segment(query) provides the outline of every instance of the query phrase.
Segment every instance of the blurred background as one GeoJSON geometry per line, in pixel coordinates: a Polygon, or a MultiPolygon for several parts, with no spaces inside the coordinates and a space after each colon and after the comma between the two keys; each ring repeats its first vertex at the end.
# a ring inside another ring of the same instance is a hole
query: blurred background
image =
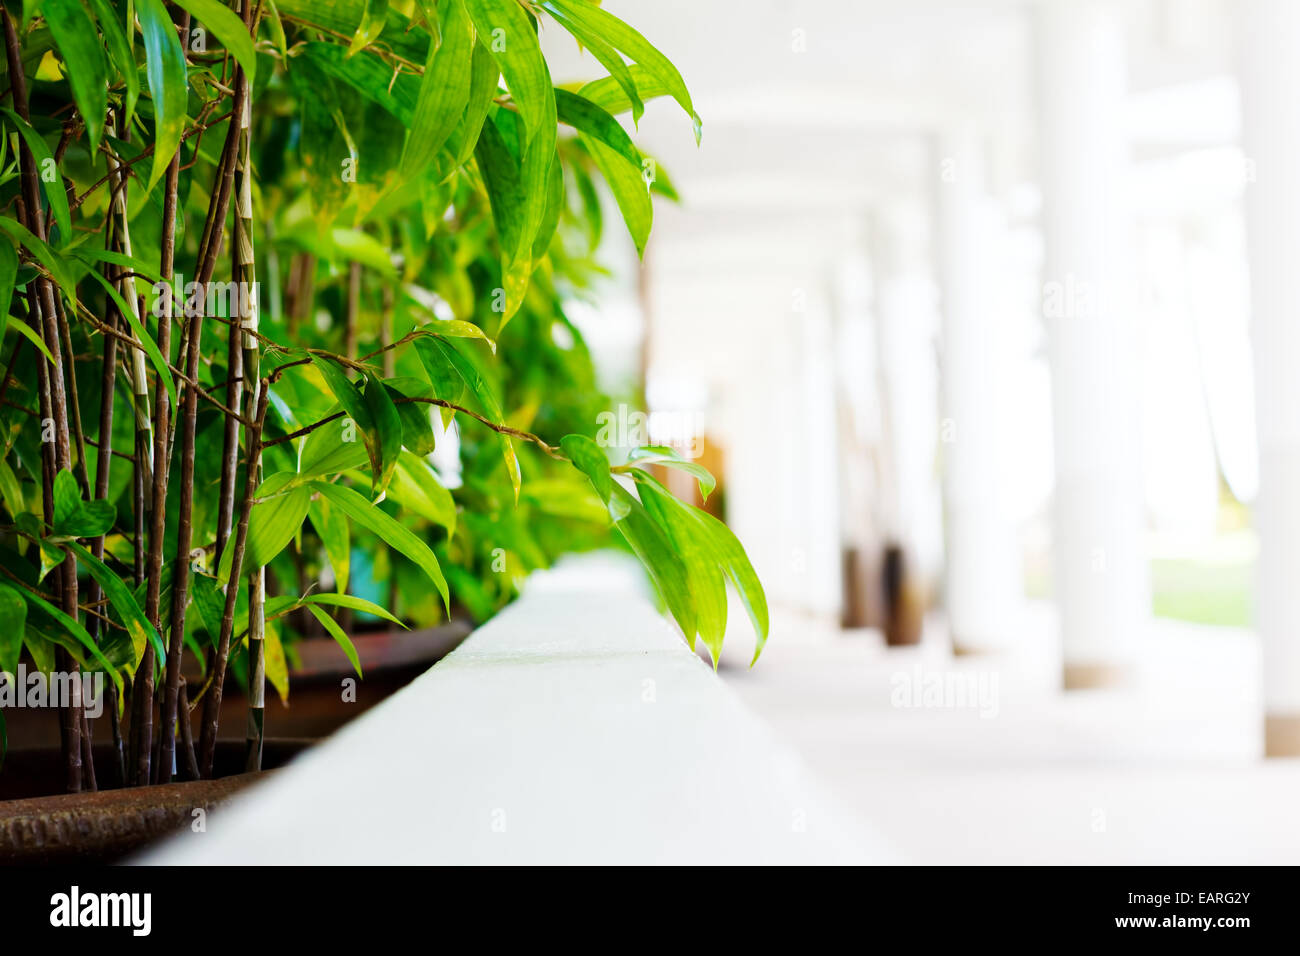
{"type": "MultiPolygon", "coordinates": [[[[681,198],[660,204],[644,262],[610,229],[601,310],[573,309],[614,394],[645,393],[652,437],[691,453],[721,477],[714,505],[746,544],[774,605],[773,637],[756,669],[740,609],[721,673],[858,807],[897,818],[904,835],[939,858],[1030,859],[1168,848],[1208,813],[1221,822],[1208,838],[1254,862],[1270,853],[1295,856],[1275,827],[1299,781],[1300,599],[1291,571],[1300,531],[1300,354],[1292,278],[1300,261],[1300,4],[1285,0],[758,0],[745,3],[605,0],[678,63],[705,123],[702,147],[669,103],[649,105],[637,138],[681,198]]],[[[557,84],[603,73],[559,30],[543,31],[557,84]]]]}

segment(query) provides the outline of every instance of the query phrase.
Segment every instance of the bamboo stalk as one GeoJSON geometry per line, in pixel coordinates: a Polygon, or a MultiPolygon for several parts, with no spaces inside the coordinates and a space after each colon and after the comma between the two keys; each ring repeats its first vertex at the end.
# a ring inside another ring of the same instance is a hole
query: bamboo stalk
{"type": "MultiPolygon", "coordinates": [[[[222,621],[209,687],[205,698],[199,752],[199,767],[204,778],[211,776],[218,727],[223,684],[228,662],[238,587],[227,587],[222,621]]],[[[258,484],[256,462],[260,462],[262,450],[262,429],[269,399],[269,385],[265,380],[250,380],[251,388],[250,395],[256,396],[257,410],[248,431],[248,462],[244,496],[235,533],[230,569],[230,582],[237,582],[241,574],[246,546],[249,520],[258,484]]]]}
{"type": "MultiPolygon", "coordinates": [[[[73,720],[69,707],[59,707],[58,712],[61,748],[65,764],[66,788],[71,792],[80,792],[82,779],[81,764],[83,755],[80,738],[80,722],[73,720]]],[[[42,503],[44,524],[52,528],[54,518],[53,499],[53,477],[56,471],[54,444],[45,441],[42,434],[41,450],[42,466],[42,503]]],[[[38,386],[38,406],[40,410],[40,426],[43,432],[46,422],[52,420],[49,374],[48,364],[37,356],[38,386]]],[[[41,321],[37,294],[31,294],[28,301],[29,324],[39,331],[41,321]]],[[[69,657],[65,650],[58,648],[55,655],[56,668],[67,671],[69,657]]],[[[26,223],[26,203],[19,202],[19,218],[26,223]]]]}
{"type": "Polygon", "coordinates": [[[191,716],[191,709],[186,681],[182,677],[179,687],[179,720],[183,750],[186,760],[186,780],[199,780],[200,776],[192,731],[191,716]]]}
{"type": "MultiPolygon", "coordinates": [[[[158,782],[169,783],[174,771],[174,743],[180,649],[184,631],[183,615],[188,593],[188,564],[190,513],[193,479],[192,442],[188,472],[183,462],[181,485],[181,537],[174,572],[171,621],[172,625],[167,651],[165,686],[160,711],[160,735],[157,761],[151,777],[158,782]],[[175,627],[177,607],[182,615],[179,631],[175,627]]],[[[166,504],[171,458],[169,402],[164,382],[158,377],[155,388],[153,516],[147,576],[146,614],[159,632],[163,633],[160,604],[162,554],[165,541],[166,504]]],[[[178,191],[181,150],[178,146],[166,172],[160,247],[160,273],[165,282],[171,282],[174,270],[178,191]]],[[[158,348],[170,363],[171,325],[177,313],[172,295],[168,295],[166,315],[159,316],[158,348]]],[[[183,39],[189,37],[190,13],[182,10],[177,26],[183,39]]],[[[142,730],[142,743],[148,745],[151,728],[147,720],[142,730]]],[[[186,410],[195,402],[195,391],[191,388],[185,394],[186,410]]],[[[216,217],[218,231],[224,218],[224,208],[215,216],[210,208],[209,221],[216,217]]],[[[199,289],[203,288],[204,278],[199,278],[199,289]]],[[[197,372],[192,372],[190,377],[197,381],[197,372]]]]}
{"type": "MultiPolygon", "coordinates": [[[[354,363],[358,357],[358,345],[361,291],[363,274],[360,262],[350,262],[347,304],[345,316],[345,333],[344,354],[354,363]]],[[[353,620],[351,608],[341,607],[336,618],[340,627],[347,631],[351,631],[353,620]]]]}
{"type": "Polygon", "coordinates": [[[90,792],[98,791],[97,779],[93,759],[93,740],[90,722],[85,713],[83,700],[83,705],[81,717],[81,736],[83,779],[83,789],[90,792]]]}
{"type": "MultiPolygon", "coordinates": [[[[239,159],[237,167],[238,183],[235,225],[235,244],[237,273],[241,288],[247,291],[240,298],[243,309],[240,325],[243,337],[242,365],[251,379],[256,379],[260,359],[258,334],[260,317],[256,291],[256,267],[253,230],[252,175],[250,159],[251,135],[251,100],[246,100],[241,114],[239,159]]],[[[249,609],[248,614],[249,668],[246,771],[260,770],[263,750],[265,702],[265,657],[264,653],[266,580],[264,567],[259,566],[249,573],[249,609]]],[[[262,481],[260,454],[247,465],[257,484],[262,481]]]]}
{"type": "Polygon", "coordinates": [[[265,656],[264,649],[265,627],[265,590],[266,586],[265,567],[259,566],[249,576],[248,659],[248,707],[245,770],[250,772],[261,770],[263,751],[265,715],[265,656]]]}
{"type": "MultiPolygon", "coordinates": [[[[171,624],[164,695],[159,777],[162,782],[170,781],[174,759],[176,725],[179,697],[180,670],[190,573],[189,555],[193,538],[192,516],[200,350],[204,308],[187,308],[186,353],[186,377],[196,384],[186,388],[180,422],[181,431],[179,513],[171,624]]],[[[210,207],[200,248],[197,286],[201,294],[211,280],[219,254],[238,156],[252,108],[247,79],[242,69],[237,69],[235,79],[232,117],[219,168],[221,178],[215,204],[210,207]]],[[[238,293],[236,300],[242,303],[244,296],[238,293]]]]}
{"type": "MultiPolygon", "coordinates": [[[[40,274],[37,279],[37,305],[35,312],[39,319],[42,338],[52,359],[42,363],[48,367],[47,381],[50,410],[55,432],[53,464],[58,470],[71,469],[71,455],[63,363],[63,351],[59,340],[54,288],[49,279],[40,274]]],[[[27,228],[42,242],[47,238],[34,159],[24,137],[19,137],[19,165],[27,228]]],[[[6,8],[2,11],[11,97],[15,111],[26,122],[30,121],[26,84],[16,26],[6,8]]],[[[64,708],[64,751],[67,785],[69,792],[79,792],[82,786],[81,731],[82,709],[78,700],[64,708]]],[[[60,599],[64,612],[75,618],[78,614],[76,559],[70,552],[61,566],[60,599]]],[[[69,660],[66,667],[70,674],[77,672],[69,660]]]]}
{"type": "Polygon", "coordinates": [[[396,353],[393,349],[394,295],[392,286],[386,283],[382,289],[382,310],[380,332],[380,344],[382,355],[382,369],[384,378],[391,378],[395,376],[396,353]]]}
{"type": "MultiPolygon", "coordinates": [[[[138,342],[130,351],[131,365],[124,369],[131,385],[135,427],[133,472],[132,476],[134,575],[137,586],[147,580],[148,548],[147,543],[146,514],[151,512],[153,500],[148,491],[153,485],[153,437],[145,354],[138,342]]],[[[152,699],[156,661],[152,642],[147,642],[137,669],[132,696],[127,781],[138,786],[149,783],[151,749],[152,699]]],[[[118,217],[121,252],[128,256],[133,256],[125,185],[123,180],[114,197],[118,217]]],[[[119,275],[120,293],[133,310],[135,318],[143,325],[144,315],[134,278],[123,271],[119,275]]],[[[110,151],[108,161],[110,172],[125,181],[126,173],[122,165],[110,151]]],[[[157,626],[157,614],[147,615],[152,625],[157,626]]],[[[168,405],[165,393],[161,405],[168,405]]]]}
{"type": "MultiPolygon", "coordinates": [[[[171,409],[169,396],[162,376],[157,376],[155,384],[151,455],[153,463],[149,539],[146,563],[146,588],[145,615],[160,635],[164,633],[160,604],[163,555],[166,529],[167,499],[170,465],[168,442],[171,409]]],[[[137,685],[135,706],[139,726],[137,752],[136,783],[143,786],[161,775],[170,778],[170,771],[153,764],[153,733],[154,655],[151,647],[146,653],[150,665],[137,685]]],[[[167,169],[164,181],[162,228],[160,243],[160,274],[170,289],[174,263],[180,156],[179,148],[167,169]]],[[[176,311],[173,295],[167,294],[164,311],[158,316],[157,346],[162,355],[170,362],[172,321],[176,311]]],[[[163,735],[166,736],[167,721],[164,713],[161,719],[163,735]]]]}
{"type": "MultiPolygon", "coordinates": [[[[100,390],[101,400],[98,433],[101,440],[97,447],[97,464],[95,477],[94,498],[107,500],[111,474],[113,425],[116,384],[117,352],[117,338],[112,335],[104,335],[100,390]]],[[[126,786],[126,769],[116,685],[111,679],[107,684],[107,706],[113,742],[112,782],[115,787],[126,786]]],[[[116,208],[109,213],[110,229],[109,248],[116,247],[120,244],[121,225],[116,222],[116,208]]],[[[118,308],[110,296],[107,300],[105,320],[108,325],[115,328],[119,322],[118,308]]],[[[102,560],[105,547],[105,536],[100,534],[91,543],[91,550],[95,557],[102,560]]],[[[91,580],[90,603],[96,604],[104,598],[99,583],[91,580]]],[[[90,624],[97,642],[101,636],[102,625],[97,618],[92,618],[90,624]]],[[[115,267],[107,269],[109,281],[120,281],[119,273],[125,270],[115,267]]],[[[128,135],[129,130],[121,130],[122,136],[128,135]]]]}
{"type": "Polygon", "coordinates": [[[362,278],[362,270],[360,262],[354,261],[350,263],[349,272],[347,305],[345,319],[345,341],[344,354],[351,360],[356,361],[358,353],[358,327],[362,278]]]}

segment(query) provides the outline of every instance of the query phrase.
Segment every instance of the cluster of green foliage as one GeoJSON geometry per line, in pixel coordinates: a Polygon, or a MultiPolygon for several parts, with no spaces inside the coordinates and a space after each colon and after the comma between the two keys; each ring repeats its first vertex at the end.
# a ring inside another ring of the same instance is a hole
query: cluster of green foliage
{"type": "MultiPolygon", "coordinates": [[[[346,615],[428,625],[461,608],[481,620],[513,597],[519,578],[568,550],[602,545],[613,527],[641,561],[692,647],[698,635],[716,658],[726,625],[726,583],[736,588],[762,643],[768,630],[764,594],[740,545],[723,523],[671,496],[647,469],[653,464],[690,470],[707,495],[714,479],[667,449],[640,449],[618,464],[590,437],[604,405],[582,337],[562,305],[590,289],[602,227],[598,182],[610,190],[639,252],[650,234],[653,192],[672,193],[615,117],[668,96],[701,128],[679,71],[639,33],[589,0],[233,0],[7,0],[0,147],[0,321],[4,321],[0,486],[6,520],[0,539],[0,670],[12,671],[24,651],[42,670],[77,667],[110,675],[117,782],[140,784],[210,771],[218,702],[228,668],[248,682],[251,768],[260,760],[263,682],[286,694],[293,636],[314,628],[333,636],[356,665],[346,615]],[[543,17],[567,30],[610,74],[573,90],[554,86],[537,38],[543,17]],[[185,646],[204,664],[205,685],[187,690],[179,676],[185,646]],[[434,466],[440,442],[456,436],[458,475],[434,466]],[[187,739],[187,707],[204,712],[197,749],[187,739]]],[[[70,789],[93,782],[85,717],[69,706],[63,723],[70,789]]]]}

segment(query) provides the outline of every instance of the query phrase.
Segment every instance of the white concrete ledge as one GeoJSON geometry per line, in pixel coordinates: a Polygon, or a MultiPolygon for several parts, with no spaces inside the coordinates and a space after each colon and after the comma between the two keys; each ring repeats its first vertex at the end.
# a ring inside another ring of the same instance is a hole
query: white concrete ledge
{"type": "Polygon", "coordinates": [[[820,790],[800,763],[681,640],[643,594],[635,569],[608,557],[573,559],[555,571],[533,577],[524,596],[419,679],[208,821],[207,833],[183,834],[142,861],[179,864],[766,863],[896,862],[883,840],[864,832],[820,790]]]}

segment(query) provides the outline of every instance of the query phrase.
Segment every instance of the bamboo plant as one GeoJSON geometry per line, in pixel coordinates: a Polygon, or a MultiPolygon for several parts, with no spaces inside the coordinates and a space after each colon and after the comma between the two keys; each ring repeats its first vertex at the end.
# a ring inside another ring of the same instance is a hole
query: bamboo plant
{"type": "Polygon", "coordinates": [[[639,33],[589,0],[231,0],[4,0],[0,117],[0,318],[3,322],[0,488],[0,671],[14,672],[21,657],[45,673],[105,675],[109,707],[93,722],[74,698],[58,709],[69,791],[212,776],[223,691],[236,678],[247,688],[247,769],[261,767],[266,683],[284,695],[296,636],[328,633],[361,673],[349,632],[361,618],[426,625],[459,609],[481,620],[514,596],[521,575],[571,549],[606,546],[612,528],[643,565],[691,647],[701,637],[716,661],[726,624],[728,582],[753,620],[759,651],[768,631],[765,596],[740,544],[722,522],[668,494],[648,466],[685,468],[711,491],[709,473],[661,447],[615,455],[592,439],[603,403],[583,340],[563,304],[590,291],[602,226],[598,181],[610,191],[639,252],[650,234],[653,193],[672,195],[618,119],[663,96],[683,108],[699,140],[700,122],[679,71],[639,33]],[[537,37],[544,20],[570,33],[609,73],[577,88],[555,87],[537,37]],[[107,722],[113,759],[96,768],[91,743],[107,722]],[[185,684],[187,650],[203,673],[200,684],[185,684]]]}

